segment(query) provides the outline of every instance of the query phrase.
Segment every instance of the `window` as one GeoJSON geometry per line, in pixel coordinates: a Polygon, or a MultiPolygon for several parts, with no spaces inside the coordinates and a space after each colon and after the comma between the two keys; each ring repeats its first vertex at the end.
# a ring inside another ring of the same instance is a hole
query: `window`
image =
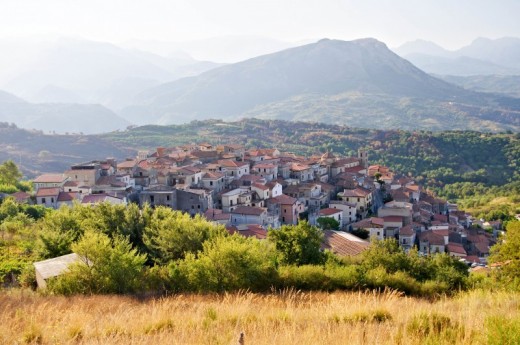
{"type": "Polygon", "coordinates": [[[42,204],[45,204],[46,203],[46,199],[44,198],[42,198],[42,204]]]}
{"type": "Polygon", "coordinates": [[[150,197],[150,202],[153,203],[154,203],[154,197],[152,194],[150,197]]]}
{"type": "Polygon", "coordinates": [[[285,222],[285,217],[282,217],[282,222],[285,222]]]}
{"type": "Polygon", "coordinates": [[[197,208],[200,209],[202,207],[199,205],[197,205],[197,208]]]}
{"type": "Polygon", "coordinates": [[[54,198],[51,198],[51,203],[54,203],[54,198]]]}
{"type": "Polygon", "coordinates": [[[191,205],[191,209],[194,209],[194,205],[191,205]]]}
{"type": "Polygon", "coordinates": [[[213,181],[210,181],[210,186],[213,186],[213,181]]]}
{"type": "Polygon", "coordinates": [[[284,213],[288,213],[286,211],[288,210],[284,209],[284,213]]]}
{"type": "Polygon", "coordinates": [[[168,202],[170,199],[170,195],[167,195],[166,198],[168,202]]]}
{"type": "Polygon", "coordinates": [[[233,206],[233,200],[230,200],[230,206],[233,206]]]}

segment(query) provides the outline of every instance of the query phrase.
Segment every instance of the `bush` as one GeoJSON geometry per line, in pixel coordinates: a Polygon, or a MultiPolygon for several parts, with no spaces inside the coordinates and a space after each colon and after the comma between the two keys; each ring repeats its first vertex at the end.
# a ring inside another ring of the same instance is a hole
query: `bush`
{"type": "Polygon", "coordinates": [[[326,273],[330,281],[331,288],[336,289],[352,290],[360,288],[360,282],[362,279],[362,274],[358,266],[352,265],[343,266],[335,265],[330,265],[326,267],[326,273]]]}
{"type": "Polygon", "coordinates": [[[176,289],[188,291],[211,292],[231,291],[242,289],[248,289],[254,291],[265,291],[277,283],[276,254],[271,243],[253,238],[245,238],[238,235],[227,237],[218,237],[203,244],[203,250],[196,255],[191,253],[187,254],[185,259],[170,264],[170,276],[172,281],[176,283],[176,289]]]}
{"type": "Polygon", "coordinates": [[[419,294],[421,290],[420,284],[406,273],[401,271],[393,273],[389,273],[385,268],[380,266],[365,273],[364,284],[367,288],[381,290],[388,288],[403,292],[407,294],[419,294]]]}
{"type": "Polygon", "coordinates": [[[324,267],[316,265],[304,265],[300,266],[284,266],[279,268],[279,273],[281,285],[284,287],[290,287],[303,290],[329,290],[332,288],[330,279],[327,275],[324,267]]]}
{"type": "Polygon", "coordinates": [[[90,230],[85,233],[80,241],[72,245],[73,250],[82,260],[69,266],[69,272],[50,282],[49,287],[51,292],[62,294],[74,294],[78,293],[89,294],[116,293],[129,293],[138,292],[142,287],[142,280],[146,255],[139,255],[126,238],[117,238],[112,240],[103,234],[90,230]]]}

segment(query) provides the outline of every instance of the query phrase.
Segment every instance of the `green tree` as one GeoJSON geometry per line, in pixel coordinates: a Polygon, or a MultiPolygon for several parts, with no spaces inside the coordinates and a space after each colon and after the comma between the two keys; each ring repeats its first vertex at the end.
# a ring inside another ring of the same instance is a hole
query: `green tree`
{"type": "Polygon", "coordinates": [[[141,289],[146,255],[138,253],[126,238],[120,236],[111,240],[107,235],[94,230],[88,230],[78,242],[72,245],[72,249],[80,258],[80,262],[73,264],[69,267],[69,272],[59,277],[49,285],[50,290],[56,293],[67,294],[75,294],[130,293],[137,292],[141,289]]]}
{"type": "Polygon", "coordinates": [[[326,217],[319,217],[316,221],[322,230],[339,230],[340,223],[336,220],[334,218],[326,217]]]}
{"type": "Polygon", "coordinates": [[[323,237],[323,233],[317,228],[302,220],[298,225],[285,225],[278,229],[270,229],[268,232],[268,239],[274,243],[275,247],[279,254],[282,262],[288,264],[302,265],[311,264],[321,264],[324,260],[324,255],[320,250],[323,237]]]}
{"type": "Polygon", "coordinates": [[[144,229],[143,237],[143,241],[152,260],[159,264],[166,264],[173,260],[182,259],[188,253],[195,253],[203,249],[203,244],[206,240],[228,234],[222,226],[218,226],[197,215],[194,219],[188,214],[165,207],[158,207],[154,211],[150,218],[149,223],[144,229]]]}
{"type": "Polygon", "coordinates": [[[520,289],[520,221],[510,221],[506,227],[506,232],[502,241],[491,248],[491,254],[489,258],[489,262],[498,264],[500,269],[497,270],[497,277],[505,286],[519,291],[520,289]]]}
{"type": "MultiPolygon", "coordinates": [[[[79,215],[79,209],[74,207],[72,208],[64,206],[57,210],[49,213],[38,223],[38,236],[37,251],[41,258],[51,258],[70,253],[72,243],[80,238],[84,231],[84,227],[82,224],[82,219],[79,215]]],[[[85,207],[83,209],[89,209],[85,207]]]]}
{"type": "Polygon", "coordinates": [[[18,166],[11,160],[10,160],[3,162],[0,166],[0,184],[15,185],[16,185],[23,175],[22,174],[18,168],[18,166]]]}

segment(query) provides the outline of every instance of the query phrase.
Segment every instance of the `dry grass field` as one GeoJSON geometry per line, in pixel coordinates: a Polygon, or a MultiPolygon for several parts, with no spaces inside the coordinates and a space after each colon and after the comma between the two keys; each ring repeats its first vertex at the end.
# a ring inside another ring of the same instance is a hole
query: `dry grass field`
{"type": "Polygon", "coordinates": [[[469,292],[453,298],[445,298],[434,301],[399,296],[395,293],[308,293],[288,291],[266,295],[247,293],[216,295],[178,295],[165,298],[141,300],[117,296],[68,297],[40,296],[30,292],[13,291],[0,293],[0,344],[238,344],[239,333],[244,332],[245,344],[296,344],[300,345],[315,344],[518,344],[520,340],[520,295],[509,293],[469,292]]]}

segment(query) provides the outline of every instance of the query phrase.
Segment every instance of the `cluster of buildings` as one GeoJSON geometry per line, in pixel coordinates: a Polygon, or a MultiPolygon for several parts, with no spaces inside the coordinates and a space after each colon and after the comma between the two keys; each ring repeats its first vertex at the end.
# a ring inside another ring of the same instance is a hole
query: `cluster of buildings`
{"type": "Polygon", "coordinates": [[[229,232],[265,239],[267,228],[277,228],[285,224],[297,224],[300,219],[306,219],[313,225],[320,224],[319,218],[332,218],[337,222],[339,231],[327,231],[325,247],[332,248],[339,252],[346,250],[338,244],[345,240],[357,243],[357,252],[367,245],[348,232],[367,230],[371,238],[396,238],[406,251],[415,246],[424,255],[442,251],[472,262],[484,262],[495,237],[488,232],[472,227],[473,219],[452,205],[425,192],[412,178],[395,175],[389,168],[379,165],[369,165],[367,151],[359,150],[357,157],[341,157],[329,152],[319,156],[304,157],[274,149],[246,149],[241,145],[214,145],[204,143],[168,148],[159,147],[153,152],[140,151],[136,157],[120,162],[110,159],[79,164],[62,173],[41,175],[34,180],[34,196],[18,192],[15,197],[22,202],[31,199],[37,204],[55,208],[77,202],[84,204],[107,202],[115,204],[133,202],[153,207],[164,206],[194,215],[201,214],[211,221],[225,225],[229,232]]]}

